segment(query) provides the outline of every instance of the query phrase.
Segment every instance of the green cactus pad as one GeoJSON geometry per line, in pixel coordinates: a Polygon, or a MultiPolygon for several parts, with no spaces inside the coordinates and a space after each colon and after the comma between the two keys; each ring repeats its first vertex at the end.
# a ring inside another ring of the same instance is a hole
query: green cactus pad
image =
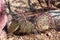
{"type": "Polygon", "coordinates": [[[34,26],[31,22],[23,20],[21,21],[19,21],[20,27],[20,32],[23,33],[29,33],[33,32],[34,28],[34,26]]]}
{"type": "Polygon", "coordinates": [[[14,21],[13,20],[11,24],[8,28],[8,33],[12,33],[16,31],[19,27],[19,26],[18,22],[14,21]]]}

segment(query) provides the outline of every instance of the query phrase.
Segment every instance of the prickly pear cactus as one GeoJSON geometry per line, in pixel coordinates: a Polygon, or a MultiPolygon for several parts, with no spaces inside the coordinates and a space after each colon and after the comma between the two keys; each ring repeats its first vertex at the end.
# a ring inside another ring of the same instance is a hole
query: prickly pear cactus
{"type": "Polygon", "coordinates": [[[19,20],[20,29],[19,32],[24,33],[30,33],[34,31],[34,25],[30,22],[26,20],[19,20]]]}
{"type": "MultiPolygon", "coordinates": [[[[12,16],[12,20],[10,17],[11,20],[9,20],[7,28],[8,29],[8,33],[12,33],[16,31],[19,27],[18,19],[18,15],[17,14],[13,14],[12,16]]],[[[12,15],[8,16],[9,17],[12,15]]],[[[8,17],[8,19],[9,19],[9,18],[8,17]]]]}
{"type": "Polygon", "coordinates": [[[4,0],[0,0],[0,12],[3,12],[4,10],[4,0]]]}
{"type": "Polygon", "coordinates": [[[42,31],[46,30],[50,28],[53,28],[55,26],[54,21],[51,16],[47,13],[42,13],[38,14],[35,18],[35,22],[37,26],[37,30],[42,31]]]}
{"type": "Polygon", "coordinates": [[[34,25],[30,22],[24,19],[24,17],[18,15],[17,16],[19,16],[19,17],[15,17],[16,15],[13,17],[13,20],[9,27],[7,28],[8,29],[8,33],[14,33],[14,32],[18,34],[18,33],[30,33],[33,32],[34,29],[34,25]],[[17,30],[18,30],[18,33],[17,33],[17,30]],[[19,29],[19,30],[18,29],[19,29]]]}
{"type": "Polygon", "coordinates": [[[8,28],[8,33],[12,33],[16,31],[19,27],[19,26],[18,22],[14,21],[13,21],[8,28]]]}

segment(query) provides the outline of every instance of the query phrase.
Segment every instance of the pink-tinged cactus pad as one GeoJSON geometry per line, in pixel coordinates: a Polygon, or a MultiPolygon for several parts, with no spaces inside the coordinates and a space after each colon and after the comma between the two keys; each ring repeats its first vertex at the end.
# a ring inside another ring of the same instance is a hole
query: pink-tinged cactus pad
{"type": "Polygon", "coordinates": [[[0,14],[0,32],[1,34],[2,30],[5,26],[7,22],[7,15],[5,14],[0,14]]]}
{"type": "Polygon", "coordinates": [[[7,40],[7,35],[5,31],[2,31],[0,35],[0,40],[7,40]]]}
{"type": "Polygon", "coordinates": [[[3,12],[4,10],[4,1],[2,0],[0,0],[0,12],[3,12]]]}
{"type": "Polygon", "coordinates": [[[37,27],[37,28],[39,31],[43,31],[49,29],[50,28],[54,28],[55,26],[54,20],[53,20],[51,15],[47,13],[40,13],[36,16],[35,20],[37,27]]]}

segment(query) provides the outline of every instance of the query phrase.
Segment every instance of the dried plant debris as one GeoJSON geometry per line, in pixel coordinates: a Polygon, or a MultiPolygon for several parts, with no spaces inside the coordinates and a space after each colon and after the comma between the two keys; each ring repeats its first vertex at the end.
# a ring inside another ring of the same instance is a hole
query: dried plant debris
{"type": "Polygon", "coordinates": [[[59,31],[60,27],[60,10],[50,10],[48,13],[52,16],[55,23],[56,29],[58,29],[59,31]]]}
{"type": "MultiPolygon", "coordinates": [[[[47,31],[44,33],[39,34],[35,35],[37,34],[32,34],[20,36],[17,36],[13,34],[8,34],[6,38],[8,39],[4,39],[6,40],[60,40],[60,32],[58,32],[54,29],[50,29],[52,30],[47,31]]],[[[0,39],[3,40],[5,40],[3,39],[5,38],[0,39]]]]}

